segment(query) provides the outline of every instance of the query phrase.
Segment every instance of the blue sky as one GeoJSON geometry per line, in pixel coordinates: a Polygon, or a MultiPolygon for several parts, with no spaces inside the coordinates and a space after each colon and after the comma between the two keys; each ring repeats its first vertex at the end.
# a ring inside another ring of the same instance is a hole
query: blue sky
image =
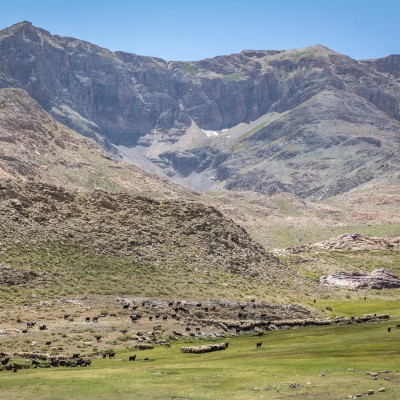
{"type": "Polygon", "coordinates": [[[197,60],[214,56],[239,52],[245,49],[283,50],[320,44],[357,59],[375,58],[400,53],[400,0],[78,0],[1,0],[0,30],[24,19],[55,34],[79,38],[113,50],[121,50],[138,54],[155,56],[170,60],[197,60]]]}

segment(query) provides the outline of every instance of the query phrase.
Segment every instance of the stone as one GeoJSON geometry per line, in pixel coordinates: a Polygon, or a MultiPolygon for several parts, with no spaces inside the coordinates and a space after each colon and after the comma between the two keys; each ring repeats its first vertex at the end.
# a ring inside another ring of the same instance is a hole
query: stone
{"type": "Polygon", "coordinates": [[[385,269],[375,269],[371,273],[357,272],[349,272],[339,271],[327,276],[323,276],[319,279],[321,283],[333,286],[345,287],[353,289],[357,288],[368,289],[376,289],[380,290],[383,289],[400,288],[400,279],[390,271],[385,269]]]}

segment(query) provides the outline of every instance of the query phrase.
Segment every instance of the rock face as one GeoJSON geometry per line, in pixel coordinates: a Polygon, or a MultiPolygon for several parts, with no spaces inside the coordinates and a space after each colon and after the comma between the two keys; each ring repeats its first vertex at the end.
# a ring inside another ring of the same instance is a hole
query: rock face
{"type": "Polygon", "coordinates": [[[331,275],[321,277],[319,282],[333,286],[344,287],[354,289],[354,288],[371,289],[376,289],[380,290],[383,289],[400,288],[400,279],[395,275],[389,271],[384,269],[375,269],[371,273],[355,272],[336,272],[331,275]]]}
{"type": "Polygon", "coordinates": [[[128,191],[160,197],[165,197],[193,196],[188,191],[163,179],[149,174],[132,165],[125,164],[114,159],[96,143],[92,140],[83,137],[55,120],[47,113],[22,89],[7,88],[0,90],[0,178],[14,178],[22,180],[41,181],[61,184],[65,187],[82,190],[90,190],[99,189],[115,191],[128,191]]]}
{"type": "Polygon", "coordinates": [[[145,169],[172,177],[179,182],[197,189],[224,187],[231,190],[251,190],[270,195],[280,192],[291,192],[303,198],[319,198],[330,197],[399,170],[400,125],[399,120],[399,56],[390,56],[380,60],[357,61],[320,46],[287,51],[251,51],[194,62],[176,62],[121,52],[113,52],[80,40],[55,36],[24,21],[0,32],[0,87],[21,87],[56,119],[83,134],[99,141],[113,154],[124,156],[145,169]]]}

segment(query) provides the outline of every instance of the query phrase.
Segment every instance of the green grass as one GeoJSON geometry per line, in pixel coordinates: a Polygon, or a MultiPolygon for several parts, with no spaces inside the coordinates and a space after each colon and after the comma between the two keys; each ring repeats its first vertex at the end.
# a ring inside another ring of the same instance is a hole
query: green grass
{"type": "Polygon", "coordinates": [[[170,349],[158,347],[150,351],[136,352],[138,360],[133,363],[126,361],[130,353],[118,351],[115,360],[96,359],[90,368],[70,369],[60,368],[43,370],[39,369],[23,370],[15,374],[8,372],[0,372],[0,391],[5,399],[88,399],[189,399],[193,400],[214,399],[288,399],[293,398],[334,400],[347,398],[349,394],[363,393],[371,389],[376,391],[384,385],[386,393],[379,393],[379,399],[395,399],[400,397],[400,376],[397,370],[399,357],[400,331],[395,329],[390,333],[386,332],[388,323],[372,323],[374,324],[319,327],[311,327],[293,330],[268,332],[262,339],[263,347],[257,349],[254,344],[260,339],[252,335],[230,339],[230,345],[227,350],[203,355],[181,354],[178,349],[183,343],[174,343],[170,349]],[[365,372],[391,370],[391,374],[381,374],[379,380],[374,380],[365,372]],[[301,386],[296,389],[288,387],[293,382],[301,386]],[[383,380],[383,376],[390,376],[390,381],[383,380]],[[150,361],[144,362],[143,357],[150,357],[150,361]]]}

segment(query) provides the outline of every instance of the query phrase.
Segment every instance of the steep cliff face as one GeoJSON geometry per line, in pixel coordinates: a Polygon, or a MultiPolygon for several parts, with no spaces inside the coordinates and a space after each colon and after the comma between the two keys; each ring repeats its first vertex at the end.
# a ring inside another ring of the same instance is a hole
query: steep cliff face
{"type": "MultiPolygon", "coordinates": [[[[232,189],[246,188],[272,194],[277,190],[292,191],[302,196],[308,196],[312,193],[328,193],[327,186],[341,174],[355,171],[351,168],[341,169],[331,176],[313,179],[302,176],[293,178],[290,171],[278,164],[275,172],[265,166],[267,159],[286,160],[294,156],[335,147],[336,158],[340,160],[341,143],[350,140],[375,148],[374,142],[381,141],[380,156],[384,156],[387,149],[399,146],[399,56],[391,56],[384,59],[360,62],[334,52],[320,45],[307,48],[287,51],[251,51],[194,62],[176,62],[121,52],[113,52],[73,38],[61,38],[24,21],[0,32],[0,87],[22,87],[56,119],[83,134],[95,138],[110,152],[123,154],[142,167],[166,175],[199,189],[222,186],[232,189]],[[249,175],[263,177],[264,183],[248,179],[249,175]],[[247,165],[245,173],[240,168],[247,165]]],[[[347,146],[348,157],[363,149],[347,146]]],[[[350,189],[350,184],[342,186],[344,191],[350,189]]],[[[321,162],[317,154],[315,162],[321,162]]]]}

